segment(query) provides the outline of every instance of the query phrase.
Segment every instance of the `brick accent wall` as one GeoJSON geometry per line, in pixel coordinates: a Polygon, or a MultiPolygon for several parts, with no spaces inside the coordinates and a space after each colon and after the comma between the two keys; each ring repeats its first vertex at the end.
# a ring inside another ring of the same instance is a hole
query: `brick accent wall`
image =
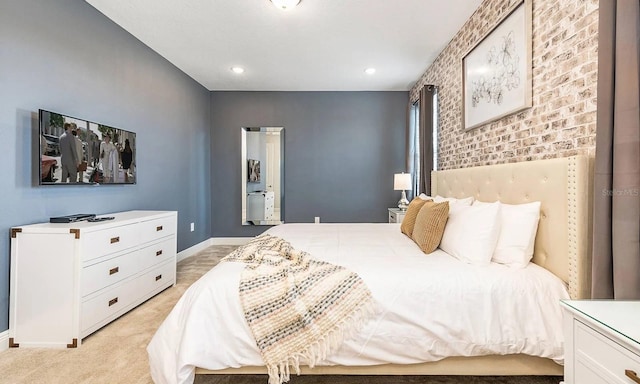
{"type": "Polygon", "coordinates": [[[438,169],[447,169],[585,154],[591,156],[595,155],[598,24],[598,0],[532,0],[532,91],[532,108],[505,117],[499,120],[466,132],[462,129],[462,57],[507,15],[518,1],[512,0],[485,0],[417,82],[410,92],[410,100],[418,100],[420,90],[424,84],[438,85],[439,99],[439,124],[438,169]]]}

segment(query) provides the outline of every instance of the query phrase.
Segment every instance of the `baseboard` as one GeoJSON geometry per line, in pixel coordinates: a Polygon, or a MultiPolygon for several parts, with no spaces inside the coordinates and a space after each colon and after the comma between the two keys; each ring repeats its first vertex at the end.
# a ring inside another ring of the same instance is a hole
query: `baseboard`
{"type": "Polygon", "coordinates": [[[207,248],[212,245],[211,240],[213,239],[207,239],[193,246],[182,251],[177,254],[177,262],[179,262],[189,257],[193,256],[207,248]]]}
{"type": "Polygon", "coordinates": [[[0,352],[4,351],[9,349],[9,330],[7,330],[5,331],[0,333],[0,352]]]}
{"type": "Polygon", "coordinates": [[[199,243],[189,248],[182,251],[177,254],[177,263],[196,254],[211,246],[218,245],[243,245],[248,243],[253,237],[221,237],[219,238],[210,238],[199,243]]]}

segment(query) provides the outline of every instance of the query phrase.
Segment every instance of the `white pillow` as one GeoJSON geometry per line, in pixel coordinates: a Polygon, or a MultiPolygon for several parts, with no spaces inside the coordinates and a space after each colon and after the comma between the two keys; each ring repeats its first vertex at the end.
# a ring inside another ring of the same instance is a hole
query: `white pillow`
{"type": "Polygon", "coordinates": [[[469,264],[482,265],[489,265],[494,253],[500,232],[500,202],[479,205],[463,206],[449,212],[449,216],[440,245],[441,249],[450,255],[469,264]]]}
{"type": "Polygon", "coordinates": [[[433,200],[433,197],[429,196],[424,193],[421,193],[418,197],[423,200],[433,200]]]}
{"type": "Polygon", "coordinates": [[[436,197],[429,196],[424,193],[421,193],[418,197],[424,200],[434,200],[434,202],[442,202],[447,201],[451,203],[454,203],[469,206],[467,205],[472,205],[474,199],[473,197],[469,197],[460,199],[451,197],[443,197],[439,195],[434,196],[436,197]]]}
{"type": "Polygon", "coordinates": [[[446,201],[450,202],[449,203],[449,214],[454,211],[462,207],[471,206],[474,200],[474,197],[469,197],[460,199],[449,197],[443,197],[438,195],[434,198],[434,202],[439,203],[446,201]]]}
{"type": "MultiPolygon", "coordinates": [[[[501,204],[501,230],[493,256],[491,261],[514,267],[522,268],[527,266],[533,256],[535,240],[539,221],[541,202],[530,203],[514,205],[506,204],[501,204]]],[[[490,203],[476,202],[473,205],[485,205],[490,203]]]]}

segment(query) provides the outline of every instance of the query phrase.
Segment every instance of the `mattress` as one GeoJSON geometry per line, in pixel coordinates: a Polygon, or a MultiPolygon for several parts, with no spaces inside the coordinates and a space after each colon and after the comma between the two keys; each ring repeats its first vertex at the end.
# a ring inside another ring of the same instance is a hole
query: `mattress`
{"type": "MultiPolygon", "coordinates": [[[[377,312],[357,334],[351,335],[321,364],[330,365],[345,365],[408,364],[439,360],[449,356],[472,356],[494,354],[526,354],[552,359],[559,363],[563,360],[562,318],[559,301],[569,298],[565,284],[550,272],[532,263],[525,268],[511,268],[495,263],[482,267],[466,264],[439,250],[429,254],[422,253],[412,240],[401,233],[398,224],[285,224],[268,229],[267,233],[289,240],[295,248],[309,252],[313,257],[343,266],[357,272],[366,282],[376,302],[377,312]]],[[[237,367],[263,365],[260,354],[243,315],[238,293],[239,278],[244,264],[235,262],[223,262],[212,269],[189,288],[157,331],[148,347],[151,374],[156,383],[193,383],[195,366],[212,370],[237,367]]]]}

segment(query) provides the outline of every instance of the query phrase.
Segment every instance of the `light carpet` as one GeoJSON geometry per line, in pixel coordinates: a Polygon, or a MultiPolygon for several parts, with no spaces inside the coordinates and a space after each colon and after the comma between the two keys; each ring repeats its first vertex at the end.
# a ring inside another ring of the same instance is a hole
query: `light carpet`
{"type": "MultiPolygon", "coordinates": [[[[156,330],[186,289],[236,247],[232,246],[214,246],[177,264],[177,285],[166,290],[85,339],[79,348],[61,350],[16,348],[0,353],[0,383],[25,384],[117,384],[151,384],[146,347],[156,330]]],[[[291,384],[318,384],[322,383],[351,384],[463,384],[558,384],[562,377],[482,377],[452,376],[293,376],[291,384]]],[[[211,375],[196,377],[197,384],[266,384],[268,375],[211,375]]]]}

